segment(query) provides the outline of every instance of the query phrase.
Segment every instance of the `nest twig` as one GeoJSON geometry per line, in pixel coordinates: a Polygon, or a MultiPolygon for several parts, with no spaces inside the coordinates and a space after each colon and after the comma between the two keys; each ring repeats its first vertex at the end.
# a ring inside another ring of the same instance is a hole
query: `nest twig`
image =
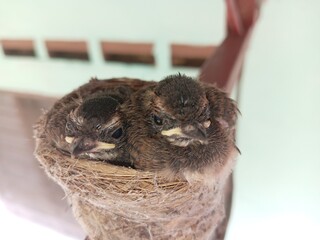
{"type": "Polygon", "coordinates": [[[210,186],[199,182],[189,183],[182,179],[168,180],[155,173],[140,171],[124,167],[115,166],[107,163],[85,159],[74,159],[61,153],[51,145],[49,140],[40,135],[43,127],[40,122],[36,130],[36,156],[49,176],[57,182],[64,190],[72,206],[76,218],[87,232],[91,240],[110,239],[207,239],[212,235],[215,227],[224,216],[222,186],[210,186]]]}

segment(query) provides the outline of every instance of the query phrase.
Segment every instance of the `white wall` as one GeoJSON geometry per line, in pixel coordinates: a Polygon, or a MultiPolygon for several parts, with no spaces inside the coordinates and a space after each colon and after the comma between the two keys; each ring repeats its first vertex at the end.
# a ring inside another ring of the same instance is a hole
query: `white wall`
{"type": "Polygon", "coordinates": [[[265,5],[255,32],[250,49],[243,78],[240,107],[242,113],[238,130],[239,146],[242,151],[236,170],[236,186],[234,207],[230,231],[227,239],[320,239],[320,142],[319,138],[320,130],[320,27],[319,1],[278,0],[280,1],[268,1],[265,5]]]}
{"type": "Polygon", "coordinates": [[[162,79],[166,74],[182,71],[194,76],[198,75],[197,71],[193,69],[170,68],[170,43],[213,44],[219,44],[224,36],[224,6],[222,1],[186,1],[180,0],[172,1],[168,0],[160,1],[136,0],[81,1],[71,0],[45,1],[41,0],[27,1],[11,0],[0,2],[0,38],[30,38],[36,40],[36,51],[40,57],[20,59],[22,58],[0,56],[1,67],[0,72],[0,84],[1,88],[55,95],[62,95],[88,80],[92,76],[103,78],[122,76],[139,77],[145,79],[162,79]],[[110,63],[104,62],[100,49],[100,40],[123,41],[138,41],[154,43],[154,51],[156,58],[156,66],[145,66],[110,63]],[[74,39],[86,40],[89,44],[90,58],[92,59],[89,63],[78,61],[53,60],[48,58],[44,43],[48,39],[74,39]]]}

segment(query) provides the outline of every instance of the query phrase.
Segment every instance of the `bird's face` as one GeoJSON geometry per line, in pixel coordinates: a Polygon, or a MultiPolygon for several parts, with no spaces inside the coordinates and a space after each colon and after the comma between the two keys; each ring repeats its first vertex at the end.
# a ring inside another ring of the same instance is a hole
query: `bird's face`
{"type": "Polygon", "coordinates": [[[100,97],[98,98],[92,98],[83,102],[83,103],[68,115],[65,130],[65,141],[70,144],[70,150],[72,155],[82,157],[81,156],[99,159],[111,160],[117,157],[119,147],[123,141],[123,123],[119,112],[118,111],[119,105],[118,101],[110,97],[100,97]]]}
{"type": "Polygon", "coordinates": [[[211,124],[209,107],[205,92],[193,79],[178,75],[161,81],[154,91],[150,93],[149,116],[151,125],[155,131],[173,145],[181,147],[186,147],[195,144],[208,144],[207,131],[211,124]]]}

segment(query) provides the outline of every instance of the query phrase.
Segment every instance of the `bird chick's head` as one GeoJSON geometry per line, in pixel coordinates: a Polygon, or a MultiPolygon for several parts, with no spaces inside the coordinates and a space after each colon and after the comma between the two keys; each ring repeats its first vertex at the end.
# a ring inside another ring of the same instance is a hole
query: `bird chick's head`
{"type": "Polygon", "coordinates": [[[85,99],[83,103],[68,114],[65,129],[65,139],[70,145],[70,149],[72,156],[89,157],[98,159],[111,160],[117,157],[118,149],[123,141],[123,123],[119,111],[120,103],[115,98],[108,96],[98,96],[85,99]]]}
{"type": "Polygon", "coordinates": [[[187,76],[178,74],[170,76],[159,82],[158,86],[155,89],[150,100],[151,121],[152,127],[173,145],[184,147],[188,146],[191,144],[207,144],[207,130],[211,124],[209,106],[205,91],[195,80],[187,76]]]}

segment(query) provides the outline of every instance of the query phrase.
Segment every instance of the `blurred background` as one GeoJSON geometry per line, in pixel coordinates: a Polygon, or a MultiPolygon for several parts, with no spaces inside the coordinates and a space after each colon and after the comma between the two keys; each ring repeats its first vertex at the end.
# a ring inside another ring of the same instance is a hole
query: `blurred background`
{"type": "MultiPolygon", "coordinates": [[[[225,36],[225,6],[222,0],[183,1],[103,0],[85,1],[40,0],[26,1],[0,1],[0,205],[0,217],[1,233],[4,239],[83,239],[85,235],[73,219],[71,211],[60,188],[46,177],[33,155],[34,144],[32,136],[32,125],[41,113],[41,109],[48,109],[55,100],[87,81],[92,77],[105,78],[128,76],[149,80],[160,80],[167,75],[179,72],[194,76],[199,75],[199,69],[205,58],[212,54],[225,36]]],[[[233,209],[226,239],[320,239],[320,106],[320,29],[320,2],[316,0],[269,0],[264,3],[248,49],[238,93],[239,105],[242,114],[238,124],[237,141],[242,153],[238,160],[235,172],[235,183],[233,209]]]]}

